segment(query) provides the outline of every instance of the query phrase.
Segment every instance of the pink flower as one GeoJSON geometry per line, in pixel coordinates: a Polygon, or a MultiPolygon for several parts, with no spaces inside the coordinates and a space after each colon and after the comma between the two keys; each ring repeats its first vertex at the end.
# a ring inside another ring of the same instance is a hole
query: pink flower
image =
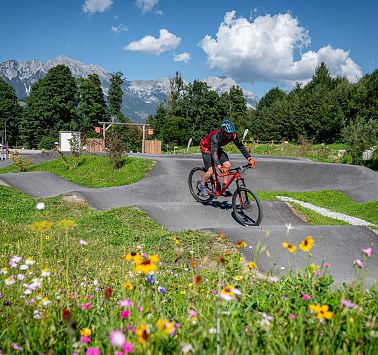
{"type": "Polygon", "coordinates": [[[133,351],[133,344],[129,342],[128,342],[123,345],[123,349],[124,353],[132,353],[133,351]]]}
{"type": "Polygon", "coordinates": [[[196,311],[191,309],[190,311],[189,309],[188,316],[192,318],[193,318],[197,316],[197,312],[196,311]]]}
{"type": "Polygon", "coordinates": [[[217,292],[215,289],[212,289],[211,292],[214,296],[217,292]]]}
{"type": "Polygon", "coordinates": [[[115,330],[110,333],[109,337],[111,345],[115,347],[122,347],[126,342],[126,337],[122,330],[115,330]]]}
{"type": "Polygon", "coordinates": [[[307,301],[312,298],[308,295],[302,292],[302,299],[305,301],[307,301]]]}
{"type": "Polygon", "coordinates": [[[136,329],[132,326],[127,326],[127,330],[133,333],[136,333],[136,329]]]}
{"type": "Polygon", "coordinates": [[[289,314],[288,317],[290,319],[295,319],[295,314],[289,314]]]}
{"type": "Polygon", "coordinates": [[[91,340],[92,339],[88,336],[81,336],[80,339],[80,343],[83,343],[88,344],[91,340]]]}
{"type": "Polygon", "coordinates": [[[125,300],[121,300],[119,301],[119,305],[120,309],[122,307],[131,307],[133,305],[133,301],[132,303],[131,299],[123,299],[125,300]]]}
{"type": "Polygon", "coordinates": [[[89,302],[85,304],[81,304],[81,308],[84,309],[89,309],[93,308],[93,305],[89,304],[91,303],[89,302]]]}
{"type": "Polygon", "coordinates": [[[140,313],[141,312],[143,311],[143,307],[142,306],[138,304],[137,307],[140,313]]]}
{"type": "Polygon", "coordinates": [[[124,310],[126,311],[123,311],[120,315],[121,318],[128,318],[130,313],[129,310],[124,310]]]}
{"type": "Polygon", "coordinates": [[[325,263],[325,267],[327,268],[331,267],[331,264],[329,263],[325,263]]]}
{"type": "Polygon", "coordinates": [[[100,348],[93,348],[91,347],[87,349],[86,354],[87,355],[100,355],[101,353],[99,349],[100,348]]]}
{"type": "Polygon", "coordinates": [[[367,248],[361,249],[361,251],[369,257],[370,257],[373,251],[373,249],[369,247],[367,248]]]}
{"type": "Polygon", "coordinates": [[[360,268],[364,268],[364,264],[363,263],[360,259],[356,259],[354,262],[354,265],[360,268]]]}
{"type": "Polygon", "coordinates": [[[93,299],[93,296],[89,294],[85,296],[87,297],[85,298],[89,299],[93,299]]]}
{"type": "Polygon", "coordinates": [[[355,308],[356,306],[357,305],[347,300],[342,299],[341,301],[342,305],[343,305],[347,308],[355,308]]]}

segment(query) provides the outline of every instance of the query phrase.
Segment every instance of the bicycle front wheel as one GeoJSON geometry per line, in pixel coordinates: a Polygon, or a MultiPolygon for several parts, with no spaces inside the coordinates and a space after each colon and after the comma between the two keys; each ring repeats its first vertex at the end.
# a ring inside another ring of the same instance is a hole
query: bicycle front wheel
{"type": "Polygon", "coordinates": [[[244,187],[240,187],[234,192],[232,200],[232,206],[235,219],[241,224],[245,226],[258,226],[261,222],[263,215],[261,203],[258,197],[250,190],[244,187]]]}
{"type": "Polygon", "coordinates": [[[202,194],[199,188],[198,189],[198,184],[202,181],[206,172],[207,171],[203,168],[199,167],[194,167],[191,171],[188,178],[188,182],[190,191],[192,195],[195,199],[196,200],[201,203],[206,203],[210,202],[213,198],[213,193],[214,189],[213,187],[214,183],[212,178],[207,182],[205,186],[206,186],[207,193],[206,195],[202,194]]]}

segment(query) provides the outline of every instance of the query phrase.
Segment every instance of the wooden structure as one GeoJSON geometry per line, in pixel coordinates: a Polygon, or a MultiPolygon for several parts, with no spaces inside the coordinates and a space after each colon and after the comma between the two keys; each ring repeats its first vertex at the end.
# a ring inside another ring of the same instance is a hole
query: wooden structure
{"type": "Polygon", "coordinates": [[[103,152],[104,144],[104,143],[103,139],[99,138],[87,138],[86,141],[86,151],[89,152],[93,153],[96,152],[103,152]]]}
{"type": "MultiPolygon", "coordinates": [[[[100,122],[98,123],[102,125],[103,137],[103,151],[105,151],[106,131],[113,125],[124,125],[135,126],[139,128],[141,130],[142,134],[142,148],[141,152],[145,154],[145,146],[146,142],[150,142],[146,140],[146,134],[147,132],[146,127],[150,126],[147,124],[141,124],[125,122],[100,122]]],[[[153,153],[156,154],[161,154],[161,141],[160,143],[160,153],[153,153]]],[[[152,149],[156,149],[155,147],[152,149]]]]}
{"type": "Polygon", "coordinates": [[[161,154],[161,141],[154,139],[156,140],[145,140],[145,144],[144,145],[145,149],[145,153],[150,154],[161,154]]]}

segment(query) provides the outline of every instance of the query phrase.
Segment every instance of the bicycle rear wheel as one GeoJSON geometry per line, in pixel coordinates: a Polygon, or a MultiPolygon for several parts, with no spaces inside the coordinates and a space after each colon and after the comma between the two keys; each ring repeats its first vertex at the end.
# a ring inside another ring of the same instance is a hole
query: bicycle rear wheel
{"type": "Polygon", "coordinates": [[[240,187],[233,193],[232,203],[233,211],[235,219],[240,223],[245,226],[258,226],[261,222],[263,214],[261,203],[258,197],[250,190],[244,187],[240,187]]]}
{"type": "Polygon", "coordinates": [[[209,181],[205,185],[208,192],[208,196],[203,196],[200,191],[198,187],[198,184],[202,181],[206,171],[204,168],[200,167],[194,167],[190,172],[188,179],[189,188],[191,193],[195,200],[196,200],[201,203],[207,203],[211,201],[213,199],[214,183],[213,177],[211,177],[209,181]]]}

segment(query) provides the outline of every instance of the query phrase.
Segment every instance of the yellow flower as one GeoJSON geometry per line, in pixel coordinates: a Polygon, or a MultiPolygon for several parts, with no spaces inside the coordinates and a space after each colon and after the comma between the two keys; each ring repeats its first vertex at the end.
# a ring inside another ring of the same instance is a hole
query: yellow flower
{"type": "Polygon", "coordinates": [[[133,256],[133,260],[136,265],[138,265],[142,263],[143,261],[142,256],[138,253],[134,255],[133,256]]]}
{"type": "Polygon", "coordinates": [[[247,245],[245,241],[244,240],[240,240],[236,243],[236,247],[239,248],[245,248],[247,245]]]}
{"type": "Polygon", "coordinates": [[[32,232],[37,232],[42,233],[47,231],[50,230],[53,224],[54,223],[46,221],[42,221],[40,222],[36,222],[30,225],[30,228],[32,232]]]}
{"type": "Polygon", "coordinates": [[[83,328],[80,332],[81,335],[84,336],[91,336],[92,332],[91,329],[87,328],[83,328]]]}
{"type": "Polygon", "coordinates": [[[174,242],[175,240],[176,245],[180,245],[181,242],[180,241],[177,237],[173,237],[174,242]]]}
{"type": "Polygon", "coordinates": [[[149,339],[146,325],[145,324],[141,324],[140,328],[136,330],[136,333],[138,337],[138,341],[143,344],[148,343],[149,339]]]}
{"type": "Polygon", "coordinates": [[[318,267],[314,264],[312,263],[309,267],[312,272],[315,273],[318,269],[318,267]]]}
{"type": "Polygon", "coordinates": [[[233,278],[238,281],[242,279],[243,277],[241,275],[237,275],[233,278]]]}
{"type": "Polygon", "coordinates": [[[327,305],[321,305],[323,306],[318,305],[314,305],[310,304],[309,307],[312,311],[316,312],[317,314],[316,318],[320,320],[326,318],[324,319],[328,319],[328,320],[333,318],[334,314],[333,312],[329,311],[329,306],[327,305]]]}
{"type": "Polygon", "coordinates": [[[184,290],[183,290],[179,292],[183,295],[186,295],[186,291],[184,290]]]}
{"type": "Polygon", "coordinates": [[[58,228],[65,229],[72,229],[76,227],[77,226],[75,222],[75,221],[67,219],[68,220],[62,220],[57,223],[58,228]]]}
{"type": "Polygon", "coordinates": [[[299,247],[302,251],[307,252],[313,247],[314,241],[312,237],[313,236],[307,236],[305,240],[304,240],[300,243],[299,247]]]}
{"type": "Polygon", "coordinates": [[[145,261],[143,261],[139,264],[137,264],[135,268],[135,272],[141,272],[145,274],[149,274],[150,272],[154,272],[157,270],[157,266],[149,259],[145,261]]]}
{"type": "Polygon", "coordinates": [[[250,262],[247,264],[247,268],[250,270],[256,269],[257,267],[256,263],[254,262],[250,262]]]}
{"type": "Polygon", "coordinates": [[[287,248],[290,253],[294,253],[296,250],[296,246],[294,245],[292,245],[286,242],[283,242],[282,245],[286,250],[287,248]]]}
{"type": "Polygon", "coordinates": [[[121,257],[128,262],[130,262],[133,258],[132,254],[131,253],[128,253],[128,254],[121,257]]]}
{"type": "Polygon", "coordinates": [[[153,255],[150,257],[150,261],[153,263],[159,262],[159,257],[157,255],[153,255]]]}
{"type": "Polygon", "coordinates": [[[157,326],[159,330],[164,331],[166,334],[171,335],[174,333],[175,329],[175,324],[174,322],[170,322],[167,320],[163,320],[159,319],[157,322],[157,326]]]}
{"type": "Polygon", "coordinates": [[[132,291],[134,287],[130,282],[126,282],[124,285],[124,286],[126,289],[131,291],[131,289],[132,291]]]}
{"type": "Polygon", "coordinates": [[[47,240],[51,239],[50,238],[50,236],[46,235],[45,238],[47,240]]]}

